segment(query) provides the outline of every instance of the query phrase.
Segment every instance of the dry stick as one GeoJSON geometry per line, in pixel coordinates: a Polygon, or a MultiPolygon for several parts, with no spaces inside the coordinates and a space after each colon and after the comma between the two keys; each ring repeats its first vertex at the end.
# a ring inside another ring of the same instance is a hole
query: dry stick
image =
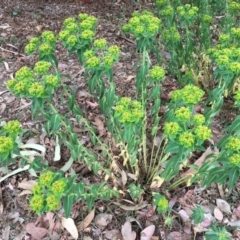
{"type": "Polygon", "coordinates": [[[23,57],[28,57],[26,55],[16,52],[2,48],[1,46],[0,49],[6,52],[8,52],[12,53],[16,55],[19,55],[23,57]]]}

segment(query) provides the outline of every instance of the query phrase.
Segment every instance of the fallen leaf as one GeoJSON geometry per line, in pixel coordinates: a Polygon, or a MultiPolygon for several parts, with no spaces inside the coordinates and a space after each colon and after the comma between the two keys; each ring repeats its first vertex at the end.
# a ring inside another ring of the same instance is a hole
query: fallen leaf
{"type": "Polygon", "coordinates": [[[28,223],[26,226],[26,231],[31,235],[33,239],[42,239],[48,234],[48,230],[44,228],[38,227],[36,227],[34,223],[28,223]]]}
{"type": "Polygon", "coordinates": [[[216,199],[216,203],[219,209],[224,212],[228,214],[231,213],[231,209],[229,204],[224,200],[220,199],[216,199]]]}
{"type": "Polygon", "coordinates": [[[26,190],[31,190],[33,187],[34,186],[38,183],[37,182],[33,180],[28,180],[30,181],[23,181],[19,183],[18,182],[18,187],[26,190]]]}
{"type": "Polygon", "coordinates": [[[95,118],[95,125],[97,126],[97,130],[98,130],[100,136],[103,136],[105,132],[104,129],[104,124],[100,118],[96,117],[95,118]]]}
{"type": "Polygon", "coordinates": [[[168,234],[167,239],[168,240],[182,240],[181,233],[179,232],[170,232],[172,233],[168,234]]]}
{"type": "Polygon", "coordinates": [[[94,217],[95,213],[95,209],[93,209],[86,217],[84,220],[79,223],[78,223],[77,227],[78,231],[83,231],[87,226],[88,228],[88,226],[92,221],[94,217]]]}
{"type": "Polygon", "coordinates": [[[239,218],[240,218],[240,206],[239,206],[235,209],[234,214],[235,215],[239,218]]]}
{"type": "Polygon", "coordinates": [[[121,172],[122,180],[123,187],[125,184],[126,186],[127,180],[127,176],[125,171],[123,169],[121,172]]]}
{"type": "Polygon", "coordinates": [[[236,227],[240,227],[240,220],[236,221],[230,222],[229,221],[227,225],[229,226],[236,227]]]}
{"type": "Polygon", "coordinates": [[[93,109],[96,109],[94,108],[98,107],[98,105],[95,101],[94,103],[89,101],[85,101],[87,102],[85,103],[93,109]]]}
{"type": "Polygon", "coordinates": [[[112,229],[114,230],[106,231],[105,234],[105,238],[109,240],[118,240],[122,239],[122,237],[120,231],[116,229],[112,229]]]}
{"type": "Polygon", "coordinates": [[[32,191],[30,190],[24,190],[17,196],[29,195],[27,194],[32,194],[32,191]]]}
{"type": "Polygon", "coordinates": [[[223,219],[223,215],[219,208],[217,207],[215,207],[214,210],[214,215],[217,220],[222,221],[223,219]]]}
{"type": "Polygon", "coordinates": [[[94,221],[97,226],[100,227],[105,227],[112,221],[112,217],[113,217],[111,214],[101,213],[96,216],[94,221]]]}
{"type": "Polygon", "coordinates": [[[129,206],[123,205],[117,202],[113,202],[114,204],[127,211],[133,211],[141,209],[147,206],[149,204],[145,203],[142,203],[137,205],[131,206],[129,206]]]}
{"type": "Polygon", "coordinates": [[[122,235],[124,240],[135,240],[136,238],[136,232],[132,231],[131,223],[128,221],[126,221],[122,227],[121,230],[122,235]]]}
{"type": "Polygon", "coordinates": [[[126,83],[127,83],[131,81],[131,80],[135,78],[135,75],[130,75],[127,77],[128,78],[123,81],[126,83]]]}
{"type": "Polygon", "coordinates": [[[71,218],[66,218],[62,217],[61,219],[61,223],[63,227],[67,230],[74,239],[78,239],[78,231],[73,219],[71,218]]]}
{"type": "MultiPolygon", "coordinates": [[[[197,160],[193,163],[199,167],[201,167],[202,164],[206,157],[207,156],[212,153],[213,153],[212,149],[209,147],[208,147],[205,152],[201,155],[201,157],[197,159],[197,160]]],[[[193,176],[196,171],[196,169],[192,168],[190,168],[190,169],[182,174],[181,173],[181,177],[183,177],[187,175],[193,176]]]]}
{"type": "Polygon", "coordinates": [[[153,225],[151,225],[147,227],[142,231],[141,230],[141,235],[140,240],[151,240],[151,238],[153,235],[155,230],[155,226],[153,225]]]}
{"type": "Polygon", "coordinates": [[[10,232],[10,226],[7,226],[7,228],[6,226],[4,230],[3,228],[2,235],[2,240],[9,240],[10,232]]]}

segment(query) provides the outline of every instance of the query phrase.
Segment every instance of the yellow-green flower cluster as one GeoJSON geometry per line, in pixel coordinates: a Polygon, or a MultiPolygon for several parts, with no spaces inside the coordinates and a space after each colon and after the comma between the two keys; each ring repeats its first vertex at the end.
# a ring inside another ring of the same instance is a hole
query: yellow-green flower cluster
{"type": "Polygon", "coordinates": [[[118,101],[115,107],[115,116],[120,122],[125,123],[138,123],[143,118],[144,114],[143,112],[141,103],[137,101],[132,101],[130,98],[124,97],[119,101],[118,101]]]}
{"type": "Polygon", "coordinates": [[[165,75],[165,72],[163,68],[159,66],[153,66],[151,70],[149,71],[149,75],[150,79],[154,81],[159,82],[163,80],[165,75]]]}
{"type": "Polygon", "coordinates": [[[169,205],[168,201],[165,196],[164,196],[160,194],[154,194],[154,204],[157,208],[158,213],[166,213],[169,209],[169,205]]]}
{"type": "Polygon", "coordinates": [[[198,139],[203,140],[203,141],[208,139],[212,136],[211,129],[210,129],[206,126],[202,126],[201,125],[197,126],[194,130],[195,134],[198,139]]]}
{"type": "Polygon", "coordinates": [[[118,57],[118,56],[120,52],[120,48],[116,45],[111,45],[113,46],[110,46],[107,50],[108,53],[114,57],[118,57]]]}
{"type": "Polygon", "coordinates": [[[174,113],[176,118],[181,121],[190,121],[191,115],[191,110],[190,112],[189,108],[182,106],[184,107],[181,107],[177,109],[176,109],[174,113]]]}
{"type": "Polygon", "coordinates": [[[169,0],[156,0],[156,6],[158,7],[162,7],[160,8],[164,7],[164,6],[169,4],[169,0]]]}
{"type": "Polygon", "coordinates": [[[71,34],[70,31],[66,30],[63,30],[59,32],[58,36],[61,41],[66,41],[69,35],[71,34]]]}
{"type": "Polygon", "coordinates": [[[228,159],[231,164],[239,166],[240,164],[240,154],[238,153],[236,154],[234,154],[228,158],[228,159]]]}
{"type": "Polygon", "coordinates": [[[113,59],[112,55],[106,55],[103,57],[104,65],[107,67],[112,67],[114,63],[114,57],[113,59]]]}
{"type": "Polygon", "coordinates": [[[41,214],[45,211],[49,212],[50,211],[57,210],[59,207],[60,201],[62,196],[64,196],[67,184],[67,179],[61,177],[57,179],[56,178],[56,174],[50,171],[46,171],[40,175],[38,183],[32,188],[33,197],[30,200],[30,206],[32,210],[39,214],[41,214]]]}
{"type": "Polygon", "coordinates": [[[9,121],[4,125],[3,129],[10,134],[16,134],[20,132],[21,130],[21,126],[20,122],[16,120],[11,120],[13,121],[9,121]]]}
{"type": "Polygon", "coordinates": [[[53,32],[51,31],[44,31],[41,35],[41,37],[43,41],[43,42],[48,43],[51,45],[55,44],[56,42],[56,38],[53,32]]]}
{"type": "Polygon", "coordinates": [[[238,39],[240,39],[240,28],[236,28],[235,27],[231,28],[231,36],[236,37],[238,39]]]}
{"type": "Polygon", "coordinates": [[[232,151],[236,151],[240,150],[240,138],[239,138],[232,136],[231,138],[230,136],[225,146],[225,148],[232,151]]]}
{"type": "Polygon", "coordinates": [[[179,14],[180,18],[187,20],[192,20],[196,19],[198,12],[199,9],[197,7],[193,6],[189,5],[191,4],[186,4],[183,6],[178,6],[177,9],[177,13],[179,14]]]}
{"type": "Polygon", "coordinates": [[[68,38],[66,39],[66,43],[69,47],[73,47],[78,43],[78,39],[76,35],[72,35],[68,36],[68,38]]]}
{"type": "Polygon", "coordinates": [[[57,87],[59,83],[58,77],[53,75],[48,75],[44,80],[47,84],[48,85],[53,87],[57,87]]]}
{"type": "Polygon", "coordinates": [[[169,17],[173,15],[174,11],[173,7],[170,5],[168,5],[161,10],[159,12],[162,17],[169,17]]]}
{"type": "Polygon", "coordinates": [[[202,17],[202,22],[206,24],[211,24],[213,18],[211,18],[213,17],[207,14],[204,14],[202,17]]]}
{"type": "Polygon", "coordinates": [[[34,70],[37,74],[41,75],[42,74],[46,74],[49,70],[51,66],[51,63],[49,62],[43,61],[39,61],[35,64],[34,69],[34,70]]]}
{"type": "Polygon", "coordinates": [[[195,136],[190,132],[186,132],[188,131],[181,133],[179,137],[179,144],[182,145],[186,148],[190,148],[194,146],[195,138],[195,136]]]}
{"type": "Polygon", "coordinates": [[[92,30],[85,30],[81,33],[80,37],[85,40],[91,40],[95,34],[92,30]]]}
{"type": "Polygon", "coordinates": [[[105,49],[105,48],[107,44],[107,43],[106,39],[102,38],[100,39],[96,39],[93,44],[94,46],[95,47],[102,50],[105,49]]]}
{"type": "Polygon", "coordinates": [[[240,3],[237,1],[232,1],[229,3],[229,7],[230,11],[237,12],[237,14],[240,10],[240,3]]]}
{"type": "Polygon", "coordinates": [[[164,129],[164,133],[167,135],[177,135],[178,133],[182,131],[182,129],[178,123],[176,122],[167,122],[166,124],[165,122],[164,129]]]}
{"type": "Polygon", "coordinates": [[[91,48],[90,50],[86,50],[83,55],[85,59],[87,59],[92,57],[96,54],[95,53],[91,48]]]}
{"type": "Polygon", "coordinates": [[[90,69],[95,68],[100,66],[101,62],[100,58],[95,56],[92,57],[88,59],[87,58],[86,64],[86,68],[90,69]]]}
{"type": "Polygon", "coordinates": [[[50,195],[46,198],[47,208],[46,206],[46,211],[49,211],[58,210],[60,202],[60,200],[58,196],[54,195],[50,195]]]}
{"type": "Polygon", "coordinates": [[[66,188],[67,183],[65,179],[61,179],[57,181],[56,181],[52,184],[51,188],[50,188],[53,193],[57,195],[60,194],[64,193],[66,188]]]}
{"type": "Polygon", "coordinates": [[[62,41],[64,46],[70,51],[78,49],[82,43],[81,41],[87,42],[91,41],[95,34],[95,31],[97,19],[94,17],[87,14],[79,14],[77,19],[76,19],[72,17],[65,19],[63,23],[64,27],[64,29],[63,30],[59,32],[58,36],[61,41],[62,41]],[[78,45],[79,42],[79,47],[78,45]]]}
{"type": "Polygon", "coordinates": [[[78,24],[74,22],[72,22],[70,23],[65,26],[65,30],[71,32],[69,33],[74,33],[78,31],[78,24]]]}
{"type": "Polygon", "coordinates": [[[63,25],[67,26],[68,25],[74,23],[76,23],[77,22],[75,18],[73,17],[68,17],[70,18],[66,18],[63,22],[63,25]]]}
{"type": "Polygon", "coordinates": [[[219,40],[221,43],[225,43],[229,42],[230,38],[230,35],[226,34],[221,34],[220,33],[219,40]]]}
{"type": "Polygon", "coordinates": [[[15,75],[16,79],[21,80],[28,80],[33,78],[34,76],[34,75],[33,71],[29,68],[25,66],[21,68],[15,73],[15,75]]]}
{"type": "Polygon", "coordinates": [[[53,53],[53,49],[50,44],[46,43],[44,43],[40,45],[39,48],[40,53],[45,55],[49,55],[53,53]]]}
{"type": "Polygon", "coordinates": [[[205,118],[204,115],[200,114],[195,114],[193,117],[193,123],[197,126],[201,125],[205,122],[205,118]]]}
{"type": "Polygon", "coordinates": [[[29,43],[25,46],[24,51],[28,54],[32,54],[38,47],[40,43],[40,39],[36,37],[32,37],[34,38],[30,39],[29,43]]]}
{"type": "Polygon", "coordinates": [[[165,42],[168,43],[172,43],[179,42],[181,39],[181,37],[176,27],[174,26],[172,27],[168,28],[170,29],[165,29],[162,33],[162,37],[165,42]]]}
{"type": "Polygon", "coordinates": [[[42,83],[35,82],[31,84],[28,91],[30,95],[30,96],[35,97],[42,97],[44,95],[45,91],[44,85],[40,84],[42,83]]]}
{"type": "Polygon", "coordinates": [[[1,136],[0,137],[0,153],[7,153],[11,151],[14,147],[14,142],[12,138],[11,137],[1,136]]]}
{"type": "Polygon", "coordinates": [[[179,90],[176,90],[172,92],[171,99],[176,102],[181,101],[185,104],[191,104],[195,105],[195,104],[199,103],[205,92],[198,87],[193,85],[186,85],[185,87],[179,90]]]}
{"type": "Polygon", "coordinates": [[[123,26],[122,30],[126,33],[134,34],[132,35],[137,38],[141,37],[148,38],[150,37],[151,38],[156,35],[159,31],[161,27],[161,20],[153,15],[152,13],[147,11],[143,11],[142,13],[135,12],[131,18],[130,18],[128,23],[127,24],[123,26]]]}
{"type": "Polygon", "coordinates": [[[44,207],[45,202],[44,200],[44,196],[42,195],[34,195],[30,200],[30,208],[37,213],[40,213],[44,207]]]}
{"type": "Polygon", "coordinates": [[[54,173],[50,171],[49,171],[42,173],[39,178],[39,186],[43,186],[41,185],[45,186],[50,187],[52,182],[54,178],[54,173]]]}

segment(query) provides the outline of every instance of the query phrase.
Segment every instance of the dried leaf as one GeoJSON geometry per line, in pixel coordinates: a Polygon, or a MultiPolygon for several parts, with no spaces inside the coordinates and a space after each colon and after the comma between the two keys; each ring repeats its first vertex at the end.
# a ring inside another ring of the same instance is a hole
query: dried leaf
{"type": "Polygon", "coordinates": [[[32,191],[30,190],[24,190],[17,196],[29,195],[27,194],[32,194],[32,191]]]}
{"type": "Polygon", "coordinates": [[[229,204],[224,200],[220,199],[216,199],[216,203],[219,209],[224,212],[228,214],[231,213],[231,209],[229,204]]]}
{"type": "Polygon", "coordinates": [[[85,101],[87,102],[85,103],[93,109],[94,109],[99,106],[98,105],[96,102],[93,103],[89,101],[85,101]]]}
{"type": "Polygon", "coordinates": [[[74,239],[78,239],[78,231],[73,219],[71,218],[66,218],[62,217],[61,219],[61,223],[63,227],[67,230],[74,239]]]}
{"type": "Polygon", "coordinates": [[[133,206],[129,206],[123,205],[117,202],[113,202],[114,204],[127,211],[133,211],[141,209],[147,206],[148,205],[147,203],[143,203],[133,206]]]}
{"type": "Polygon", "coordinates": [[[56,137],[56,143],[54,157],[54,161],[59,161],[61,158],[61,153],[60,152],[61,148],[60,147],[58,135],[56,137]]]}
{"type": "Polygon", "coordinates": [[[217,220],[222,221],[223,219],[223,215],[219,208],[217,207],[215,207],[214,210],[214,215],[217,220]]]}
{"type": "Polygon", "coordinates": [[[122,178],[122,182],[123,186],[126,185],[127,181],[127,177],[126,172],[122,170],[121,173],[122,178]]]}
{"type": "Polygon", "coordinates": [[[88,228],[88,226],[92,221],[94,217],[95,213],[95,209],[93,209],[86,217],[84,220],[79,223],[78,223],[77,227],[78,231],[83,231],[87,226],[88,228]]]}
{"type": "Polygon", "coordinates": [[[26,230],[30,235],[31,233],[32,238],[35,239],[42,239],[48,234],[48,230],[44,228],[38,227],[36,227],[34,223],[28,223],[26,226],[26,230]]]}
{"type": "Polygon", "coordinates": [[[97,130],[98,130],[100,136],[103,136],[104,134],[104,124],[100,118],[96,117],[95,118],[95,125],[97,126],[97,130]]]}
{"type": "Polygon", "coordinates": [[[155,226],[153,225],[151,225],[149,226],[142,231],[141,230],[141,235],[140,240],[151,240],[151,238],[153,235],[155,230],[155,226]]]}
{"type": "Polygon", "coordinates": [[[180,232],[170,232],[172,233],[168,234],[167,239],[168,240],[182,240],[182,237],[180,232]]]}
{"type": "Polygon", "coordinates": [[[28,180],[30,181],[23,181],[19,183],[18,182],[18,187],[26,190],[31,190],[37,183],[37,182],[33,180],[28,180]]]}
{"type": "Polygon", "coordinates": [[[230,222],[229,221],[227,225],[229,226],[236,227],[240,227],[240,220],[236,221],[230,222]]]}
{"type": "MultiPolygon", "coordinates": [[[[205,160],[206,156],[207,156],[213,152],[211,148],[209,147],[208,147],[205,152],[201,155],[201,157],[197,159],[197,160],[193,163],[199,167],[201,167],[204,160],[205,160]]],[[[187,175],[193,176],[196,171],[195,169],[191,168],[190,169],[182,174],[181,173],[181,177],[183,177],[187,175]]]]}
{"type": "Polygon", "coordinates": [[[135,240],[136,238],[136,232],[132,231],[131,223],[128,221],[126,221],[122,227],[121,230],[122,235],[124,240],[135,240]]]}
{"type": "Polygon", "coordinates": [[[235,211],[234,210],[234,215],[238,217],[239,219],[240,217],[240,207],[239,205],[235,211]]]}
{"type": "Polygon", "coordinates": [[[108,231],[105,232],[105,238],[109,240],[115,240],[119,239],[119,240],[123,237],[122,236],[119,230],[115,229],[108,231]]]}
{"type": "Polygon", "coordinates": [[[101,213],[96,216],[94,221],[97,226],[100,227],[105,227],[112,221],[112,217],[114,217],[110,214],[105,213],[101,213]]]}
{"type": "Polygon", "coordinates": [[[126,83],[127,83],[131,81],[131,80],[135,78],[135,75],[129,75],[126,80],[123,81],[126,83]]]}
{"type": "Polygon", "coordinates": [[[4,230],[3,228],[2,235],[2,240],[9,240],[10,232],[10,226],[7,226],[7,228],[6,226],[4,230]]]}

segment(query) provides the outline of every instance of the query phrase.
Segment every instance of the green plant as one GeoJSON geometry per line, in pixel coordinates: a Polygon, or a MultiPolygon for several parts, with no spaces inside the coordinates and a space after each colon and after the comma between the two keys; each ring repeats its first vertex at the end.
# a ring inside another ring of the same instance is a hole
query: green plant
{"type": "Polygon", "coordinates": [[[203,222],[204,218],[204,212],[201,206],[197,205],[199,206],[197,206],[193,208],[193,212],[191,216],[191,218],[194,222],[194,224],[198,224],[202,222],[203,222]]]}
{"type": "Polygon", "coordinates": [[[223,227],[219,228],[221,227],[212,226],[214,227],[211,228],[207,231],[206,232],[205,236],[206,240],[228,240],[232,239],[231,236],[231,234],[223,227]]]}

